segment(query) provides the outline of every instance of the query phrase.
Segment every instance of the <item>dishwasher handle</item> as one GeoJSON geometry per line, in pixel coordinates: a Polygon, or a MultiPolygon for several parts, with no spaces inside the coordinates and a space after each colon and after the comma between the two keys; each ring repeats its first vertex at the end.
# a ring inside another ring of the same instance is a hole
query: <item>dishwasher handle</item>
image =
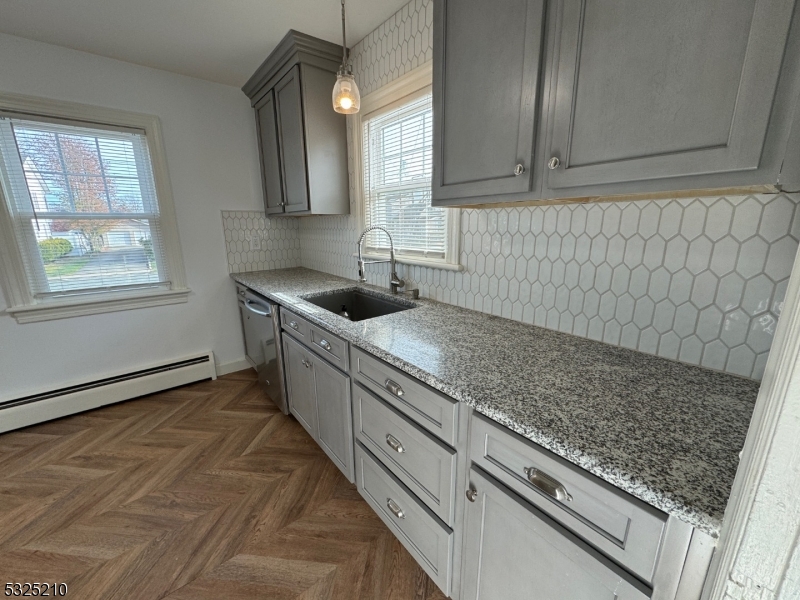
{"type": "Polygon", "coordinates": [[[268,307],[266,311],[261,311],[255,308],[254,309],[254,304],[252,300],[246,298],[244,301],[244,306],[250,311],[259,316],[266,317],[270,316],[270,312],[268,307]]]}

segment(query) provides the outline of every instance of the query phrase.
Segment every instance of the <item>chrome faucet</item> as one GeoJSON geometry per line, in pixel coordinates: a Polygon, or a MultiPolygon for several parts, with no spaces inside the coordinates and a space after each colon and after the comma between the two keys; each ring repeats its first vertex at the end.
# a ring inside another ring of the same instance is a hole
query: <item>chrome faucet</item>
{"type": "Polygon", "coordinates": [[[398,294],[398,287],[405,287],[405,281],[399,278],[396,272],[396,266],[395,255],[392,238],[388,230],[380,226],[370,226],[363,231],[358,241],[358,264],[359,282],[367,282],[364,272],[364,265],[390,262],[390,287],[393,294],[398,294]],[[384,232],[389,239],[390,247],[390,258],[387,260],[364,261],[362,253],[362,246],[367,234],[375,230],[379,230],[384,232]]]}

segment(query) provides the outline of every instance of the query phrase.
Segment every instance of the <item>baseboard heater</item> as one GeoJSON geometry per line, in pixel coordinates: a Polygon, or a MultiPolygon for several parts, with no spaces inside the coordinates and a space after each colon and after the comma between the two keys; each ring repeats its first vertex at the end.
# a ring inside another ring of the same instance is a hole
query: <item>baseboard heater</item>
{"type": "Polygon", "coordinates": [[[213,353],[209,353],[99,379],[5,401],[0,401],[0,433],[85,411],[118,402],[131,399],[202,380],[217,377],[213,353]]]}

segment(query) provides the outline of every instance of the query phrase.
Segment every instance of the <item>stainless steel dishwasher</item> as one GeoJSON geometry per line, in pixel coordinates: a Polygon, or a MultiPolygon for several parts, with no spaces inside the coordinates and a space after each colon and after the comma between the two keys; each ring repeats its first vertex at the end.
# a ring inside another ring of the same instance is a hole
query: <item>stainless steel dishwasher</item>
{"type": "Polygon", "coordinates": [[[278,305],[242,286],[237,285],[237,294],[244,334],[246,358],[255,369],[262,386],[271,399],[284,414],[288,414],[285,389],[283,359],[281,347],[281,330],[278,305]]]}

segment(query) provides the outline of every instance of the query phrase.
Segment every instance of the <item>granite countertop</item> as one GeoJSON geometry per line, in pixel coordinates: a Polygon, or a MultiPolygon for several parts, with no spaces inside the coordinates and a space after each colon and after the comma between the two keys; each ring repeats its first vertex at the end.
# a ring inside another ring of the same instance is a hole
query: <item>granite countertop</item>
{"type": "Polygon", "coordinates": [[[281,304],[418,379],[649,504],[717,538],[759,388],[757,382],[426,299],[414,300],[414,309],[355,323],[301,299],[358,286],[388,295],[388,290],[303,268],[233,274],[231,278],[281,304]]]}

